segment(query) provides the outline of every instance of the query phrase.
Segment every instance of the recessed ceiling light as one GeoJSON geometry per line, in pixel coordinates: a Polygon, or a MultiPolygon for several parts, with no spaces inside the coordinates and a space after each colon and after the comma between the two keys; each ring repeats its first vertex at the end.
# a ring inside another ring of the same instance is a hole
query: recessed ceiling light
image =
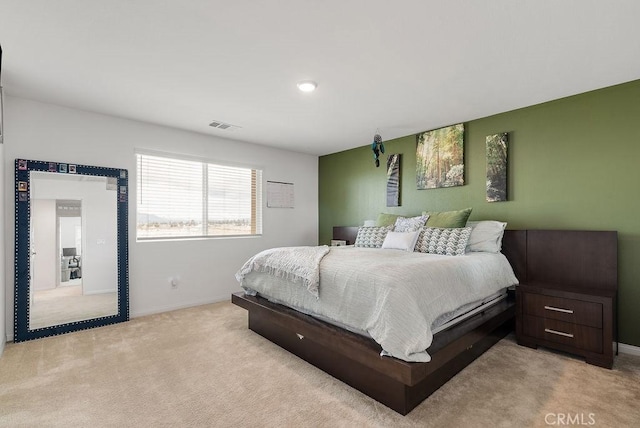
{"type": "Polygon", "coordinates": [[[313,92],[317,87],[317,83],[313,81],[301,81],[297,83],[297,85],[298,89],[303,92],[313,92]]]}

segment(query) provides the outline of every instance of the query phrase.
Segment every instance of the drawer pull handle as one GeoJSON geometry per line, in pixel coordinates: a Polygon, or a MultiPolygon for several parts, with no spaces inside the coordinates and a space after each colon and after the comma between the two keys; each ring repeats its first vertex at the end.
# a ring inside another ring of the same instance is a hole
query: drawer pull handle
{"type": "Polygon", "coordinates": [[[297,337],[301,340],[305,337],[304,336],[298,333],[296,333],[297,337]]]}
{"type": "Polygon", "coordinates": [[[546,329],[545,327],[545,332],[558,335],[567,337],[572,338],[574,337],[574,335],[569,333],[566,333],[550,329],[546,329]]]}
{"type": "Polygon", "coordinates": [[[550,306],[544,306],[544,309],[553,311],[571,314],[575,313],[574,312],[573,310],[558,308],[550,306]]]}

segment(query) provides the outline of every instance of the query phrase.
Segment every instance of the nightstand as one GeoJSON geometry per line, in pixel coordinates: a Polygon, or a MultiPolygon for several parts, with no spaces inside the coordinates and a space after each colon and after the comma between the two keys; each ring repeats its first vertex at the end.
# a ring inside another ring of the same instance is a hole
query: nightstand
{"type": "Polygon", "coordinates": [[[332,240],[338,240],[345,241],[345,245],[353,245],[355,242],[359,228],[358,226],[333,226],[333,233],[332,240]]]}
{"type": "Polygon", "coordinates": [[[589,363],[604,367],[611,368],[613,363],[613,340],[618,341],[616,299],[618,286],[617,273],[617,232],[611,231],[527,230],[504,235],[510,241],[512,251],[506,253],[521,284],[516,287],[516,337],[519,344],[534,348],[542,346],[582,356],[589,363]]]}
{"type": "Polygon", "coordinates": [[[611,369],[613,362],[613,349],[612,345],[614,337],[616,306],[616,290],[604,289],[564,287],[546,283],[520,284],[516,290],[516,337],[519,344],[534,348],[541,346],[583,356],[588,363],[611,369]]]}

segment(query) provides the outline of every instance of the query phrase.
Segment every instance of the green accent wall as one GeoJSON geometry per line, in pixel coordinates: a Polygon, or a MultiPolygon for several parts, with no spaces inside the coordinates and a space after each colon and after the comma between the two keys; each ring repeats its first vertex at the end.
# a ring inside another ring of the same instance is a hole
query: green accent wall
{"type": "Polygon", "coordinates": [[[619,242],[619,329],[621,342],[640,347],[640,218],[640,104],[640,80],[464,123],[465,125],[465,186],[417,191],[415,180],[416,144],[414,135],[385,142],[386,154],[381,156],[381,168],[375,168],[369,143],[359,148],[319,157],[319,238],[322,245],[330,242],[333,226],[357,226],[367,219],[375,219],[380,212],[416,215],[424,210],[441,211],[472,207],[471,220],[495,219],[508,222],[508,229],[541,229],[617,230],[619,242]],[[508,202],[485,202],[485,136],[509,131],[508,202]],[[386,155],[401,153],[401,207],[386,208],[386,155]]]}

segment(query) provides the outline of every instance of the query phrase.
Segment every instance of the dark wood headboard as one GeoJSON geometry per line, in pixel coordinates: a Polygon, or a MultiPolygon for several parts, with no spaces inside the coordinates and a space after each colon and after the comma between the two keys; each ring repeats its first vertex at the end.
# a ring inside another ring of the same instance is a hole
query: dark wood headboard
{"type": "Polygon", "coordinates": [[[337,227],[333,227],[333,238],[331,239],[338,240],[345,240],[347,243],[347,245],[353,245],[356,239],[359,227],[357,226],[352,227],[346,226],[341,226],[337,227]]]}
{"type": "Polygon", "coordinates": [[[558,288],[588,288],[617,290],[617,231],[535,230],[506,230],[503,240],[502,251],[510,262],[520,283],[540,283],[553,284],[558,288]]]}
{"type": "MultiPolygon", "coordinates": [[[[502,253],[507,257],[520,283],[551,283],[569,287],[617,290],[617,232],[613,231],[528,230],[506,230],[502,241],[502,253]]],[[[349,244],[354,244],[359,227],[333,227],[333,239],[345,240],[349,244]]]]}
{"type": "Polygon", "coordinates": [[[527,281],[527,246],[527,230],[505,230],[502,243],[502,248],[501,252],[506,256],[512,267],[516,276],[521,283],[527,281]]]}
{"type": "MultiPolygon", "coordinates": [[[[510,262],[518,279],[523,283],[526,278],[526,254],[527,230],[506,230],[503,239],[502,251],[510,262]]],[[[356,239],[359,227],[357,226],[338,226],[333,228],[333,240],[346,240],[348,245],[354,244],[356,239]]]]}
{"type": "MultiPolygon", "coordinates": [[[[503,239],[502,251],[508,259],[514,270],[515,275],[521,282],[525,282],[527,277],[526,266],[526,254],[527,230],[506,230],[503,239]]],[[[351,245],[355,243],[359,227],[357,226],[338,226],[333,228],[333,240],[343,240],[347,241],[347,245],[351,245]]]]}

